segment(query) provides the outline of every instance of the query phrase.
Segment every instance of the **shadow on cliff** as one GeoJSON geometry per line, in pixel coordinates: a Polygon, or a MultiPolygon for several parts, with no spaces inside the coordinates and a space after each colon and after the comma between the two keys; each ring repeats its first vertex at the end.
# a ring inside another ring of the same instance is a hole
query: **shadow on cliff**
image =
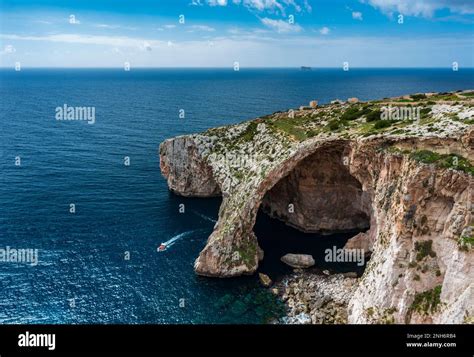
{"type": "Polygon", "coordinates": [[[289,226],[277,219],[272,218],[260,210],[254,227],[254,231],[258,239],[259,246],[264,250],[265,255],[263,261],[261,261],[258,270],[268,275],[274,280],[292,272],[294,269],[281,262],[280,258],[287,253],[306,254],[312,255],[315,261],[315,266],[311,269],[316,272],[328,269],[331,273],[356,272],[358,276],[362,275],[369,258],[365,258],[364,265],[359,266],[354,262],[337,263],[325,261],[325,249],[343,248],[346,242],[357,234],[357,231],[350,233],[339,233],[327,235],[323,235],[314,233],[305,233],[289,226]]]}

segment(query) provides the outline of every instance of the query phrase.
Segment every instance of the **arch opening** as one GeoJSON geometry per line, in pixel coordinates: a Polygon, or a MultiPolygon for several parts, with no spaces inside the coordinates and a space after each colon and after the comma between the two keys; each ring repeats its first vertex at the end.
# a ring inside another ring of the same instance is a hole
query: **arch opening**
{"type": "Polygon", "coordinates": [[[316,263],[314,269],[326,269],[336,272],[345,272],[352,271],[361,276],[370,252],[364,251],[363,266],[356,262],[341,262],[327,261],[326,256],[327,248],[339,253],[349,239],[362,232],[366,232],[370,229],[372,207],[370,194],[363,190],[361,183],[351,174],[347,162],[347,149],[342,146],[320,148],[314,153],[301,160],[291,171],[266,192],[262,200],[254,229],[260,246],[264,252],[264,258],[258,269],[274,277],[292,270],[279,260],[284,255],[288,253],[312,255],[316,263]]]}

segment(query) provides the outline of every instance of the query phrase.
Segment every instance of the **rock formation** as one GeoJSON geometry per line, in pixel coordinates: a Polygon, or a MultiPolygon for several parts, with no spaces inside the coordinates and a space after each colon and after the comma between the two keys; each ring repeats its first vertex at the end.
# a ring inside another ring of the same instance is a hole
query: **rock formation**
{"type": "Polygon", "coordinates": [[[396,98],[364,103],[336,103],[315,108],[280,112],[251,121],[167,140],[160,145],[160,166],[171,190],[180,195],[201,197],[222,195],[223,199],[217,223],[205,247],[195,262],[195,269],[198,274],[215,277],[229,277],[254,273],[263,255],[252,229],[259,209],[302,231],[323,233],[363,231],[348,241],[346,247],[364,249],[371,258],[348,303],[347,321],[351,323],[453,323],[472,322],[474,311],[473,227],[474,92],[456,92],[413,96],[411,100],[396,98]],[[421,117],[417,121],[401,120],[393,121],[381,120],[381,111],[389,105],[407,108],[420,106],[421,117]]]}
{"type": "Polygon", "coordinates": [[[311,255],[303,254],[294,254],[290,253],[281,257],[281,261],[290,266],[294,268],[308,268],[314,265],[316,263],[311,255]]]}

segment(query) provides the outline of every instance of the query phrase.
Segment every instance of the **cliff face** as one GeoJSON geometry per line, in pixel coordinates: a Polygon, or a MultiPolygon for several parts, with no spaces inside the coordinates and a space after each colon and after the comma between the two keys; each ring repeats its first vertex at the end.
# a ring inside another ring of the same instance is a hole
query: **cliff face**
{"type": "Polygon", "coordinates": [[[213,178],[212,169],[200,155],[196,144],[192,138],[182,136],[163,142],[160,147],[160,165],[162,173],[167,179],[168,185],[171,191],[183,196],[206,197],[218,196],[221,193],[219,187],[213,178]]]}
{"type": "MultiPolygon", "coordinates": [[[[376,153],[369,150],[355,150],[351,158],[350,172],[363,183],[363,188],[372,197],[373,221],[367,243],[372,255],[365,272],[349,304],[349,323],[383,322],[390,321],[398,323],[411,322],[419,323],[430,322],[461,322],[473,313],[472,285],[474,281],[473,252],[460,249],[458,241],[466,227],[472,223],[473,177],[468,174],[421,164],[402,155],[376,153]]],[[[468,135],[473,136],[473,130],[468,135]]]]}
{"type": "Polygon", "coordinates": [[[472,124],[472,95],[448,94],[456,97],[451,104],[441,95],[423,103],[425,116],[417,123],[398,122],[381,125],[369,121],[370,113],[377,111],[385,102],[334,105],[286,113],[278,113],[249,122],[165,141],[160,148],[161,170],[173,192],[187,196],[223,196],[218,222],[205,247],[195,262],[195,269],[198,274],[219,277],[228,277],[254,273],[263,255],[252,228],[259,208],[292,226],[306,232],[366,231],[348,241],[346,248],[360,248],[371,254],[371,259],[349,302],[348,321],[353,323],[412,322],[426,323],[471,321],[474,311],[472,290],[474,279],[472,242],[474,131],[472,124]],[[358,118],[343,119],[357,110],[361,113],[358,118]],[[435,99],[443,104],[432,104],[435,99]]]}
{"type": "Polygon", "coordinates": [[[367,230],[370,225],[370,217],[371,205],[370,198],[366,191],[362,191],[362,184],[349,173],[349,162],[344,162],[344,158],[348,159],[350,144],[336,144],[320,149],[299,162],[297,166],[266,193],[260,205],[266,213],[304,232],[331,233],[339,232],[367,230]]]}

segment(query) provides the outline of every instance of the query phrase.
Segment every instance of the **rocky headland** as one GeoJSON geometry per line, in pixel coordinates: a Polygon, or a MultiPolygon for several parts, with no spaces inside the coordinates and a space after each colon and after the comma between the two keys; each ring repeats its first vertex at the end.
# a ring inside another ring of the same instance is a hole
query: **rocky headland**
{"type": "Polygon", "coordinates": [[[297,272],[272,287],[286,302],[290,310],[288,322],[315,323],[472,323],[474,314],[474,218],[474,91],[460,91],[450,93],[425,93],[365,102],[352,98],[348,102],[337,101],[319,107],[314,101],[307,107],[275,113],[239,124],[210,129],[203,133],[181,136],[166,140],[160,146],[160,167],[171,191],[179,195],[194,197],[223,196],[218,222],[195,263],[196,274],[212,277],[231,277],[255,273],[264,254],[253,231],[258,209],[301,231],[328,234],[340,232],[360,232],[347,242],[345,249],[363,249],[371,258],[360,278],[312,273],[312,268],[297,272]]]}

